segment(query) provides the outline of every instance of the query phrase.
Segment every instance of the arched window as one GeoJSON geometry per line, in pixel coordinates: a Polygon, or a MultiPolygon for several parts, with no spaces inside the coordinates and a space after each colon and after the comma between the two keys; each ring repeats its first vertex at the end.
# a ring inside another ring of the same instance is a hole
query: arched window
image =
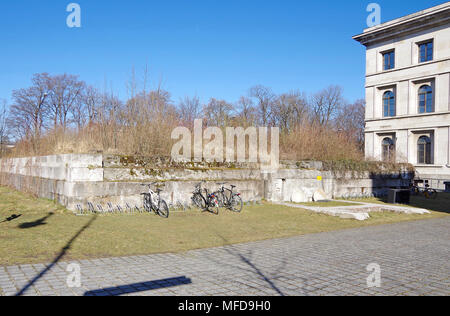
{"type": "Polygon", "coordinates": [[[432,164],[431,154],[432,146],[432,142],[430,138],[426,136],[423,136],[419,138],[418,143],[418,163],[421,164],[432,164]]]}
{"type": "Polygon", "coordinates": [[[390,162],[394,161],[395,157],[395,146],[394,141],[390,138],[385,138],[382,143],[382,148],[383,160],[389,162],[390,160],[390,162]]]}
{"type": "Polygon", "coordinates": [[[429,113],[434,112],[433,95],[433,89],[428,85],[423,85],[419,90],[419,113],[429,113]]]}
{"type": "Polygon", "coordinates": [[[383,98],[384,113],[384,117],[392,117],[396,116],[396,110],[395,105],[396,101],[395,100],[395,95],[392,91],[388,91],[384,93],[383,98]]]}

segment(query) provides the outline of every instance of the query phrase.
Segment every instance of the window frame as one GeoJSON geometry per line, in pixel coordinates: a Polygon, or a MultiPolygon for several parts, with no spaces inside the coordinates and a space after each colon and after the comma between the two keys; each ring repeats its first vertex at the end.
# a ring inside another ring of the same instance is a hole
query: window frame
{"type": "Polygon", "coordinates": [[[396,117],[396,95],[394,91],[390,90],[383,92],[383,117],[387,118],[392,117],[396,117]],[[386,97],[387,94],[390,94],[390,97],[386,97]],[[387,109],[387,115],[386,112],[386,107],[387,109]],[[392,112],[392,108],[393,110],[393,115],[392,112]]]}
{"type": "Polygon", "coordinates": [[[424,63],[429,62],[434,60],[434,47],[435,49],[434,41],[433,39],[418,43],[418,55],[419,63],[424,63]],[[430,58],[429,53],[429,46],[431,43],[431,59],[428,58],[430,58]],[[422,55],[422,47],[426,47],[424,48],[425,50],[424,55],[422,55]],[[422,57],[426,57],[425,58],[423,61],[422,57]]]}
{"type": "Polygon", "coordinates": [[[391,49],[393,50],[386,51],[382,53],[383,65],[383,71],[387,71],[395,69],[396,63],[395,58],[396,56],[395,49],[391,49]],[[386,61],[386,57],[388,57],[388,62],[386,61]]]}
{"type": "Polygon", "coordinates": [[[432,140],[429,136],[423,135],[424,136],[420,136],[417,142],[417,163],[421,165],[433,165],[432,156],[432,140]],[[424,142],[421,141],[423,140],[424,142]]]}
{"type": "Polygon", "coordinates": [[[381,143],[382,147],[382,158],[384,162],[391,162],[395,161],[396,154],[395,156],[396,146],[394,140],[390,137],[384,137],[381,143]]]}
{"type": "Polygon", "coordinates": [[[434,90],[432,85],[428,84],[423,84],[425,85],[421,85],[418,91],[418,113],[420,114],[433,113],[435,112],[434,97],[434,90]],[[428,109],[429,107],[428,100],[429,102],[429,97],[431,95],[431,108],[430,112],[428,109]],[[423,107],[423,111],[421,111],[422,105],[421,107],[422,97],[423,95],[423,100],[424,104],[423,107]],[[429,88],[430,89],[425,92],[421,92],[423,91],[421,90],[425,88],[429,88]]]}

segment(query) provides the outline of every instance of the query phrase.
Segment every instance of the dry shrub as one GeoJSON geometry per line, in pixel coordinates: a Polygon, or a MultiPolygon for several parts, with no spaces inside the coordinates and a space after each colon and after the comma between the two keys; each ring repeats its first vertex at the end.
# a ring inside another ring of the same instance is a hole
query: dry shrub
{"type": "Polygon", "coordinates": [[[69,129],[65,131],[61,130],[53,131],[42,137],[39,141],[38,152],[34,152],[30,141],[23,140],[18,142],[10,156],[20,157],[36,155],[40,156],[44,155],[78,153],[101,153],[131,155],[166,156],[170,155],[173,142],[170,138],[171,132],[175,125],[164,123],[156,125],[146,125],[131,127],[120,126],[111,122],[110,124],[94,124],[79,131],[69,129]]]}
{"type": "MultiPolygon", "coordinates": [[[[100,152],[110,154],[137,155],[146,156],[169,156],[174,142],[171,138],[171,131],[179,125],[175,118],[167,120],[162,118],[151,123],[141,123],[133,125],[122,125],[112,122],[101,124],[93,124],[78,131],[69,129],[65,131],[60,129],[48,133],[39,140],[39,152],[33,153],[31,142],[26,140],[19,141],[11,156],[48,155],[66,153],[85,153],[100,152]]],[[[359,149],[357,143],[343,133],[338,132],[330,128],[304,123],[295,128],[290,133],[282,132],[280,136],[280,149],[281,159],[300,161],[301,160],[363,160],[363,154],[359,149]]]]}
{"type": "Polygon", "coordinates": [[[363,154],[358,148],[358,144],[344,133],[338,132],[334,129],[305,122],[293,129],[292,133],[285,133],[281,135],[280,142],[280,148],[282,159],[294,160],[298,161],[303,160],[319,160],[323,161],[330,160],[360,160],[364,159],[363,154]]]}

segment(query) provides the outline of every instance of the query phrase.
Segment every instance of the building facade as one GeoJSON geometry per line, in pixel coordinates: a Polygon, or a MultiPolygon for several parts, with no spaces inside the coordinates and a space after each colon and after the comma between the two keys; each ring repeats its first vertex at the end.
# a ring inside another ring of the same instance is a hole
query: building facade
{"type": "Polygon", "coordinates": [[[450,2],[367,29],[361,34],[353,38],[366,46],[366,114],[365,147],[366,157],[370,159],[412,163],[416,168],[418,178],[434,180],[429,184],[435,187],[443,188],[445,181],[450,181],[450,2]]]}

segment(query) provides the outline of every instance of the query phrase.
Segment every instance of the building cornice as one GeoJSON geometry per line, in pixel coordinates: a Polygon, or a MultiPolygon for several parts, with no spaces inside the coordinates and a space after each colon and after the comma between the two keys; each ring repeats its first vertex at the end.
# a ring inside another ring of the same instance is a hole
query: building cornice
{"type": "MultiPolygon", "coordinates": [[[[390,121],[402,119],[413,118],[427,118],[436,116],[449,115],[450,111],[443,111],[441,112],[425,113],[419,114],[415,114],[403,115],[392,117],[387,117],[372,119],[366,119],[365,121],[366,123],[373,122],[390,121]]],[[[449,123],[442,125],[447,127],[449,123]]]]}
{"type": "MultiPolygon", "coordinates": [[[[424,68],[427,66],[435,64],[448,62],[450,61],[450,57],[446,58],[438,59],[431,61],[425,62],[397,68],[378,72],[369,74],[366,75],[366,78],[383,75],[385,74],[396,73],[406,70],[416,68],[424,68]]],[[[441,72],[434,74],[437,75],[445,73],[448,73],[448,71],[443,71],[445,72],[441,72]]]]}
{"type": "Polygon", "coordinates": [[[354,36],[353,39],[359,42],[367,47],[381,42],[385,42],[391,40],[427,29],[435,28],[444,25],[450,24],[450,2],[446,2],[446,3],[394,20],[364,30],[364,33],[354,36]]]}

